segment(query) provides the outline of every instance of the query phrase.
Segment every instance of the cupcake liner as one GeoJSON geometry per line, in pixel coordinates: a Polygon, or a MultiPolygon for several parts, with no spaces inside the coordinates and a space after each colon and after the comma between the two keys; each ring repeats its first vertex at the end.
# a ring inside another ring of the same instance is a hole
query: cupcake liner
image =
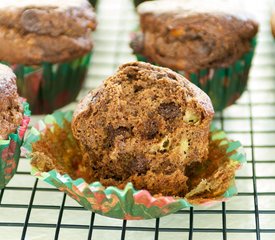
{"type": "MultiPolygon", "coordinates": [[[[248,76],[256,45],[256,37],[251,42],[251,47],[250,51],[243,55],[240,59],[236,61],[228,67],[224,68],[216,68],[204,69],[197,72],[191,73],[187,73],[183,71],[176,71],[188,79],[197,86],[207,93],[212,101],[215,111],[221,111],[227,107],[235,103],[240,96],[245,91],[248,79],[248,76]]],[[[138,61],[148,62],[145,56],[138,54],[136,54],[138,61]]]]}
{"type": "MultiPolygon", "coordinates": [[[[68,174],[61,174],[55,169],[45,172],[39,171],[34,165],[30,174],[46,182],[64,192],[77,201],[82,206],[87,209],[102,215],[114,218],[132,220],[158,218],[176,212],[181,209],[195,205],[209,205],[218,202],[224,201],[237,194],[237,190],[233,179],[229,182],[228,188],[224,193],[214,197],[204,198],[200,195],[196,198],[189,197],[191,199],[169,196],[153,196],[146,190],[136,190],[132,183],[128,183],[123,190],[113,186],[105,187],[99,182],[94,182],[90,184],[86,182],[81,178],[73,180],[68,174]]],[[[32,144],[40,139],[41,135],[49,128],[53,132],[56,125],[63,127],[64,120],[71,122],[72,116],[72,112],[56,112],[52,115],[48,115],[43,122],[42,119],[29,133],[26,139],[24,146],[28,158],[32,158],[32,144]]],[[[226,137],[225,133],[212,127],[211,130],[211,137],[212,141],[218,141],[218,148],[226,148],[226,158],[236,171],[245,161],[245,155],[241,146],[240,142],[229,141],[226,137]]],[[[190,196],[194,193],[190,192],[190,196]]],[[[199,191],[195,189],[194,191],[199,191]]]]}
{"type": "Polygon", "coordinates": [[[22,144],[25,132],[26,132],[30,119],[30,115],[29,106],[27,102],[23,99],[22,98],[22,102],[24,110],[24,114],[23,119],[21,124],[17,129],[15,133],[11,133],[8,138],[7,140],[0,140],[0,189],[4,188],[8,183],[14,175],[17,169],[18,164],[20,157],[20,148],[22,144]]]}
{"type": "Polygon", "coordinates": [[[68,62],[56,64],[44,63],[38,66],[28,66],[20,64],[10,65],[17,77],[17,84],[19,95],[27,99],[30,105],[33,114],[42,114],[51,113],[55,110],[68,104],[75,100],[81,88],[86,76],[88,69],[91,56],[90,53],[82,57],[68,62]]]}

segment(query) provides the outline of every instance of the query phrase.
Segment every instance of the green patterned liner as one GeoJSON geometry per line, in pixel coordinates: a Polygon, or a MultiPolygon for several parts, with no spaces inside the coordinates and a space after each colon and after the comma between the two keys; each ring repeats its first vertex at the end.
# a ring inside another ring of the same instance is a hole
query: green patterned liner
{"type": "MultiPolygon", "coordinates": [[[[82,179],[78,179],[74,180],[66,174],[62,175],[55,170],[47,172],[40,172],[37,168],[33,167],[31,173],[34,176],[44,181],[66,193],[74,199],[85,208],[102,215],[114,218],[133,220],[148,219],[160,217],[176,212],[181,209],[192,206],[187,199],[169,196],[165,196],[153,197],[147,190],[135,190],[132,183],[128,183],[124,189],[122,190],[112,186],[106,188],[98,182],[94,182],[89,184],[82,179]]],[[[25,150],[28,158],[31,158],[32,147],[32,143],[37,142],[48,127],[53,131],[55,123],[62,127],[65,119],[71,122],[72,116],[72,112],[56,112],[52,115],[48,115],[44,121],[39,121],[36,127],[32,128],[28,135],[24,145],[25,150]]],[[[240,142],[229,142],[224,132],[211,128],[211,136],[212,140],[221,140],[218,146],[228,145],[227,149],[228,157],[237,168],[245,161],[245,155],[241,146],[240,142]]],[[[201,205],[207,205],[223,201],[237,194],[236,186],[232,180],[231,185],[223,195],[213,199],[204,199],[201,205]]]]}
{"type": "Polygon", "coordinates": [[[27,102],[23,99],[22,98],[22,102],[24,110],[24,116],[21,124],[17,129],[15,133],[10,134],[7,140],[0,140],[0,189],[4,188],[8,183],[14,175],[17,169],[18,164],[20,157],[20,148],[22,144],[25,132],[26,132],[30,119],[30,115],[29,106],[27,102]]]}
{"type": "MultiPolygon", "coordinates": [[[[201,89],[208,94],[212,101],[215,111],[221,111],[227,107],[235,103],[238,98],[239,98],[246,88],[250,68],[253,57],[256,44],[256,38],[254,38],[251,43],[251,49],[248,53],[244,54],[242,58],[233,63],[231,66],[224,68],[219,68],[203,69],[198,72],[194,73],[186,73],[183,71],[177,71],[201,89]]],[[[136,54],[138,61],[148,62],[144,56],[136,54]]]]}
{"type": "Polygon", "coordinates": [[[90,53],[82,57],[69,62],[61,63],[57,64],[45,63],[39,66],[28,66],[20,64],[10,65],[17,77],[17,85],[19,94],[28,100],[33,114],[42,114],[51,113],[55,110],[68,104],[74,101],[79,93],[86,76],[88,70],[91,54],[90,53]]]}

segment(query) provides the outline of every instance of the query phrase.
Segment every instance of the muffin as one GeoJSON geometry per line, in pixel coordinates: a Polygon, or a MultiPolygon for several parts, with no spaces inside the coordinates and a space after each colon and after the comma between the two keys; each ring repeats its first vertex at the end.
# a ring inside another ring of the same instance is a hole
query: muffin
{"type": "Polygon", "coordinates": [[[72,121],[72,130],[75,138],[80,144],[82,150],[86,155],[91,174],[102,182],[107,182],[113,186],[132,181],[135,186],[149,190],[152,194],[161,193],[165,195],[173,195],[184,196],[188,189],[186,184],[187,178],[185,174],[185,167],[195,161],[201,162],[207,159],[208,155],[209,131],[210,125],[214,112],[209,97],[197,87],[184,78],[170,70],[139,62],[122,65],[116,74],[106,80],[100,88],[89,93],[78,105],[72,121]]]}
{"type": "Polygon", "coordinates": [[[4,187],[9,181],[12,177],[16,170],[18,162],[20,155],[20,147],[22,143],[22,139],[23,137],[29,121],[29,113],[27,105],[23,101],[19,96],[17,92],[16,79],[15,75],[10,68],[4,65],[0,64],[0,127],[1,125],[0,132],[0,189],[4,187]]]}
{"type": "Polygon", "coordinates": [[[212,100],[215,110],[221,110],[235,102],[240,96],[245,89],[247,81],[255,44],[255,38],[258,28],[257,22],[247,15],[229,4],[233,1],[208,1],[188,0],[186,1],[155,1],[142,3],[138,8],[138,12],[140,16],[140,26],[141,32],[134,35],[131,44],[132,49],[137,56],[139,60],[148,61],[166,67],[168,67],[182,74],[208,94],[212,100]]]}
{"type": "Polygon", "coordinates": [[[70,112],[57,112],[48,116],[30,131],[26,141],[25,148],[31,161],[33,175],[65,192],[85,208],[106,216],[121,219],[149,219],[167,215],[186,207],[223,201],[236,194],[236,188],[234,182],[235,171],[246,159],[239,142],[229,141],[224,132],[209,127],[214,113],[210,99],[204,92],[180,75],[166,68],[157,67],[147,63],[135,62],[122,65],[114,75],[110,77],[97,89],[91,92],[81,100],[74,113],[70,112]]]}
{"type": "Polygon", "coordinates": [[[86,0],[74,1],[76,0],[58,1],[49,0],[37,1],[31,0],[25,1],[5,0],[0,3],[0,61],[10,65],[17,76],[17,82],[19,94],[28,99],[34,113],[48,113],[74,100],[78,93],[84,80],[89,62],[91,50],[93,46],[91,38],[91,31],[95,29],[96,25],[95,14],[90,4],[86,0]]]}

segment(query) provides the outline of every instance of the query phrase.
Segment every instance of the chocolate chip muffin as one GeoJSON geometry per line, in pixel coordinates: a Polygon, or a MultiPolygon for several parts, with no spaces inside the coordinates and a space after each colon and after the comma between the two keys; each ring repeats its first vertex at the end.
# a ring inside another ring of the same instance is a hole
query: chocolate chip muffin
{"type": "Polygon", "coordinates": [[[24,1],[8,0],[3,0],[0,4],[0,47],[0,60],[12,63],[18,63],[30,65],[39,64],[43,62],[49,62],[54,63],[66,61],[79,57],[87,53],[92,49],[91,30],[94,30],[96,26],[95,15],[88,1],[84,0],[77,1],[73,0],[60,1],[48,0],[37,1],[31,0],[24,1]]]}
{"type": "Polygon", "coordinates": [[[8,139],[8,135],[15,132],[17,128],[21,123],[23,119],[23,108],[19,96],[17,92],[16,79],[15,75],[10,68],[0,63],[0,127],[0,140],[8,139]]]}
{"type": "Polygon", "coordinates": [[[216,110],[221,110],[235,101],[241,94],[244,90],[247,80],[253,54],[253,50],[255,45],[255,37],[258,30],[258,24],[253,18],[241,10],[239,6],[232,1],[217,1],[213,0],[209,1],[190,0],[182,1],[167,1],[155,1],[145,2],[138,6],[138,11],[140,18],[140,26],[141,32],[135,35],[131,43],[134,53],[138,55],[139,60],[145,60],[178,71],[206,92],[210,97],[216,110]]]}
{"type": "Polygon", "coordinates": [[[188,179],[185,172],[186,167],[192,163],[205,161],[208,156],[209,128],[214,112],[210,99],[205,93],[180,75],[166,68],[157,67],[147,63],[133,62],[121,66],[117,72],[106,80],[102,86],[88,94],[78,105],[72,121],[72,133],[79,143],[85,158],[86,164],[94,178],[106,185],[113,185],[117,186],[131,181],[139,189],[143,188],[149,190],[152,194],[161,193],[165,195],[172,195],[183,196],[188,190],[186,183],[188,179]]]}

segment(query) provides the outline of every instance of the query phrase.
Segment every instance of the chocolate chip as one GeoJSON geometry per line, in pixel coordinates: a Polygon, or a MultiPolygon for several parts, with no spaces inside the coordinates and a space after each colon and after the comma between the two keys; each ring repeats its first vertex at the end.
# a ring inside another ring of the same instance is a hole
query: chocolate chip
{"type": "Polygon", "coordinates": [[[172,120],[179,116],[181,113],[179,106],[178,106],[173,102],[169,102],[171,103],[162,103],[158,108],[158,113],[166,120],[172,120]]]}
{"type": "Polygon", "coordinates": [[[169,78],[173,80],[177,80],[176,76],[174,76],[176,75],[170,72],[167,73],[169,74],[167,74],[169,78]]]}
{"type": "Polygon", "coordinates": [[[149,140],[155,138],[158,133],[159,130],[158,123],[157,121],[153,119],[149,119],[146,123],[145,121],[144,128],[144,137],[149,140]]]}
{"type": "Polygon", "coordinates": [[[132,174],[136,173],[139,174],[145,174],[147,172],[148,168],[148,160],[143,156],[137,156],[134,160],[133,158],[131,169],[132,174]]]}
{"type": "Polygon", "coordinates": [[[157,79],[161,79],[165,77],[167,77],[167,75],[162,73],[159,73],[156,75],[157,79]]]}
{"type": "Polygon", "coordinates": [[[134,93],[136,93],[144,89],[143,87],[138,85],[134,85],[133,90],[134,88],[134,93]]]}
{"type": "Polygon", "coordinates": [[[137,77],[138,71],[134,69],[129,69],[129,70],[126,74],[129,81],[137,80],[137,77]]]}
{"type": "Polygon", "coordinates": [[[119,128],[115,129],[114,129],[112,125],[108,125],[106,129],[105,128],[106,136],[104,146],[105,148],[109,148],[113,147],[115,138],[118,136],[123,136],[125,138],[129,138],[132,134],[132,129],[130,129],[126,127],[120,126],[119,128]]]}
{"type": "Polygon", "coordinates": [[[106,129],[105,130],[106,136],[104,144],[104,148],[109,148],[113,146],[113,142],[115,137],[114,130],[113,126],[112,125],[108,125],[106,129]]]}
{"type": "Polygon", "coordinates": [[[118,159],[119,157],[119,162],[121,163],[122,167],[124,170],[124,176],[125,174],[127,178],[128,177],[133,174],[143,174],[147,172],[148,168],[148,160],[142,155],[138,155],[130,153],[120,153],[118,159]]]}

